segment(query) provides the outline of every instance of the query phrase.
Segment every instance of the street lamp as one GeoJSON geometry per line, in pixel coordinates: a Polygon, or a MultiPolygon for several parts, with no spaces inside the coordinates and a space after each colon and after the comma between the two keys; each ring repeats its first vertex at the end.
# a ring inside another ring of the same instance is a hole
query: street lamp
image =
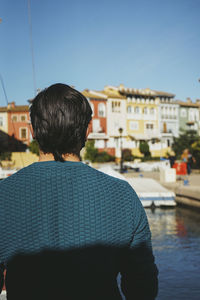
{"type": "Polygon", "coordinates": [[[121,154],[120,161],[120,173],[123,173],[123,151],[122,138],[123,128],[120,127],[118,130],[119,130],[120,138],[120,150],[121,154]]]}

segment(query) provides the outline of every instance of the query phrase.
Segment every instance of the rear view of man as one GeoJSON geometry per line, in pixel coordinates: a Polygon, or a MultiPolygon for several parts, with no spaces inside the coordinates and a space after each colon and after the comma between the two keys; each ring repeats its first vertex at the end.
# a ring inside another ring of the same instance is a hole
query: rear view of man
{"type": "Polygon", "coordinates": [[[34,136],[40,146],[40,157],[38,162],[24,168],[0,183],[0,263],[6,264],[7,269],[6,284],[8,299],[48,299],[100,299],[121,299],[116,278],[121,272],[121,288],[127,299],[143,299],[148,300],[155,299],[157,292],[157,271],[151,245],[151,235],[145,212],[135,192],[127,182],[107,175],[82,163],[80,159],[80,151],[85,145],[88,125],[91,120],[92,111],[86,98],[76,90],[64,84],[55,84],[39,93],[34,99],[30,108],[30,113],[34,136]]]}

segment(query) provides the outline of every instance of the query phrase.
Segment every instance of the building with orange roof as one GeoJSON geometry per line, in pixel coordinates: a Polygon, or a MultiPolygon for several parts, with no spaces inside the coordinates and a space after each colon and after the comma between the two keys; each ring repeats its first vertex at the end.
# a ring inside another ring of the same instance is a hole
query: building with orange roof
{"type": "Polygon", "coordinates": [[[11,102],[5,107],[0,107],[0,130],[4,131],[6,133],[10,136],[28,146],[30,144],[31,138],[30,125],[29,106],[27,105],[15,105],[15,102],[11,102]]]}
{"type": "Polygon", "coordinates": [[[95,147],[100,151],[105,151],[112,155],[115,155],[115,149],[113,149],[107,145],[108,139],[109,138],[107,132],[107,96],[103,93],[87,89],[85,89],[82,93],[88,100],[92,109],[93,112],[91,124],[90,122],[89,126],[89,131],[88,140],[94,140],[95,142],[95,147]]]}

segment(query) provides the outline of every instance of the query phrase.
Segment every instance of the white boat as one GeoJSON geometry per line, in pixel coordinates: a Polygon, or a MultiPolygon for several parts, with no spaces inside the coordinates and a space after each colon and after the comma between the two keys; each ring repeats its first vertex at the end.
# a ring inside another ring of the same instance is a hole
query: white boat
{"type": "Polygon", "coordinates": [[[111,166],[104,166],[106,167],[101,167],[99,170],[111,176],[127,181],[133,188],[137,194],[141,202],[144,207],[151,207],[153,206],[158,207],[162,207],[166,206],[167,207],[171,206],[172,207],[176,206],[175,198],[175,194],[171,191],[162,186],[160,183],[153,179],[149,178],[140,177],[126,178],[121,174],[114,170],[113,170],[111,166]]]}
{"type": "Polygon", "coordinates": [[[160,183],[153,179],[149,178],[137,178],[133,177],[135,178],[126,179],[136,192],[142,203],[144,207],[149,207],[154,206],[158,207],[165,206],[176,206],[175,197],[175,193],[171,191],[170,191],[161,185],[160,183]]]}

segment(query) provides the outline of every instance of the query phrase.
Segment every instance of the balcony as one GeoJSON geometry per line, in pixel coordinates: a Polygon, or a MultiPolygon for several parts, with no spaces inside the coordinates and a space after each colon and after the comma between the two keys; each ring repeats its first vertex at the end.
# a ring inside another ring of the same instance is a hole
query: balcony
{"type": "Polygon", "coordinates": [[[107,139],[105,140],[109,139],[108,135],[104,132],[92,132],[88,135],[88,139],[107,139]]]}

